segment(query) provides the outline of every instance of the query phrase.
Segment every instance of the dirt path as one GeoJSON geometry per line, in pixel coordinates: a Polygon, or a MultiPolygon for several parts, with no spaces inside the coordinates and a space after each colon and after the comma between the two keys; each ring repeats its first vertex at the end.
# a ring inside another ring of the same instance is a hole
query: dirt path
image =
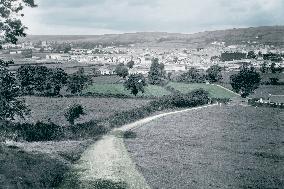
{"type": "Polygon", "coordinates": [[[117,133],[140,127],[141,126],[154,120],[170,115],[182,113],[208,107],[215,106],[215,104],[206,106],[177,111],[166,113],[164,113],[146,118],[113,130],[111,133],[105,136],[100,140],[91,146],[82,154],[81,158],[75,166],[75,169],[79,175],[82,181],[94,181],[99,179],[108,180],[124,182],[131,188],[136,189],[143,188],[150,188],[143,176],[137,171],[135,163],[131,159],[125,146],[123,140],[117,133]]]}

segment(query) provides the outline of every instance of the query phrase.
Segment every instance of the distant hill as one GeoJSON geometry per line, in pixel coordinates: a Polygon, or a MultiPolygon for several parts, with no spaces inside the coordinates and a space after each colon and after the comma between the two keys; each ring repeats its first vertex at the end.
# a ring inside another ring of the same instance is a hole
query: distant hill
{"type": "Polygon", "coordinates": [[[21,40],[28,41],[38,41],[42,40],[46,41],[69,42],[80,44],[81,43],[106,44],[108,45],[115,44],[113,45],[126,44],[135,44],[143,46],[174,46],[178,47],[180,46],[203,47],[215,41],[224,42],[228,45],[235,44],[241,44],[246,43],[249,41],[263,44],[267,44],[284,47],[284,26],[264,26],[260,27],[243,28],[225,30],[209,31],[201,32],[193,34],[168,33],[164,32],[142,32],[134,33],[116,34],[94,35],[54,35],[50,36],[42,35],[31,35],[21,40]]]}

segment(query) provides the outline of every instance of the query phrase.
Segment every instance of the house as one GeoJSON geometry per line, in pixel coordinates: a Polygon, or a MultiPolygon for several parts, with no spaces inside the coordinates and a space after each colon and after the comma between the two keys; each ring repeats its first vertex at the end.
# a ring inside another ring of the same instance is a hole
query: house
{"type": "Polygon", "coordinates": [[[138,74],[147,75],[149,71],[149,68],[139,67],[135,67],[131,69],[129,69],[129,75],[134,74],[138,74]]]}
{"type": "Polygon", "coordinates": [[[109,68],[110,67],[100,67],[99,70],[100,74],[103,75],[111,75],[115,74],[114,70],[109,68]]]}
{"type": "Polygon", "coordinates": [[[180,72],[184,72],[188,69],[186,69],[186,65],[184,64],[167,64],[166,63],[165,68],[166,73],[173,73],[180,72]]]}

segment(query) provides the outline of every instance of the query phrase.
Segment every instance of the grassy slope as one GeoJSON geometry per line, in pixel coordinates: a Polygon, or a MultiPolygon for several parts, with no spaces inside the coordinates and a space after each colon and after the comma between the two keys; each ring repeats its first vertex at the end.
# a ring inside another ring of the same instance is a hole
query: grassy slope
{"type": "Polygon", "coordinates": [[[232,107],[226,106],[216,106],[206,109],[202,109],[190,112],[172,116],[168,116],[162,119],[151,122],[135,130],[137,137],[136,139],[127,139],[126,142],[127,147],[132,157],[136,162],[137,166],[144,176],[149,185],[153,188],[280,188],[284,185],[283,180],[284,168],[281,166],[284,158],[283,153],[284,116],[283,111],[276,109],[270,109],[236,106],[232,107]]]}
{"type": "MultiPolygon", "coordinates": [[[[130,92],[130,91],[125,89],[123,85],[124,84],[93,84],[88,88],[83,91],[83,93],[87,93],[88,92],[92,93],[103,94],[108,95],[106,94],[116,95],[120,94],[122,95],[133,96],[130,92]]],[[[145,91],[142,95],[141,91],[137,96],[154,97],[159,97],[170,94],[170,92],[160,86],[148,85],[149,86],[145,87],[145,91]]]]}
{"type": "Polygon", "coordinates": [[[196,89],[202,88],[208,91],[211,97],[218,98],[231,98],[236,96],[234,93],[230,92],[219,87],[214,85],[206,84],[194,84],[176,83],[172,83],[174,82],[170,83],[169,82],[168,86],[172,87],[177,90],[183,93],[187,93],[192,91],[196,89]]]}
{"type": "Polygon", "coordinates": [[[60,159],[52,157],[49,155],[37,153],[26,152],[14,147],[7,147],[1,144],[0,147],[0,188],[50,188],[58,186],[63,178],[63,174],[69,168],[67,164],[60,159]]]}
{"type": "Polygon", "coordinates": [[[31,96],[33,97],[25,97],[26,101],[32,111],[31,112],[31,116],[26,120],[31,122],[40,121],[48,121],[50,118],[54,123],[66,126],[67,122],[64,116],[64,113],[67,107],[75,103],[79,103],[84,107],[86,115],[82,116],[77,122],[84,122],[88,121],[92,119],[99,119],[106,118],[112,115],[116,112],[133,109],[144,105],[148,103],[148,100],[138,99],[129,99],[107,98],[89,98],[83,97],[57,98],[53,98],[37,97],[31,96]]]}

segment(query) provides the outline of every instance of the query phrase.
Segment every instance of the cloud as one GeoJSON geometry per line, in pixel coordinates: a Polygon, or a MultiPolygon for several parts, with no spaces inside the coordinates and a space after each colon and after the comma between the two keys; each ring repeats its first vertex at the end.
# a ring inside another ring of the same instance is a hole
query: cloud
{"type": "Polygon", "coordinates": [[[113,33],[131,32],[140,31],[161,31],[190,33],[199,31],[230,28],[233,27],[244,27],[266,25],[284,25],[284,0],[183,0],[87,0],[38,0],[39,7],[34,9],[26,9],[24,21],[29,28],[29,33],[34,34],[90,34],[113,33]]]}

